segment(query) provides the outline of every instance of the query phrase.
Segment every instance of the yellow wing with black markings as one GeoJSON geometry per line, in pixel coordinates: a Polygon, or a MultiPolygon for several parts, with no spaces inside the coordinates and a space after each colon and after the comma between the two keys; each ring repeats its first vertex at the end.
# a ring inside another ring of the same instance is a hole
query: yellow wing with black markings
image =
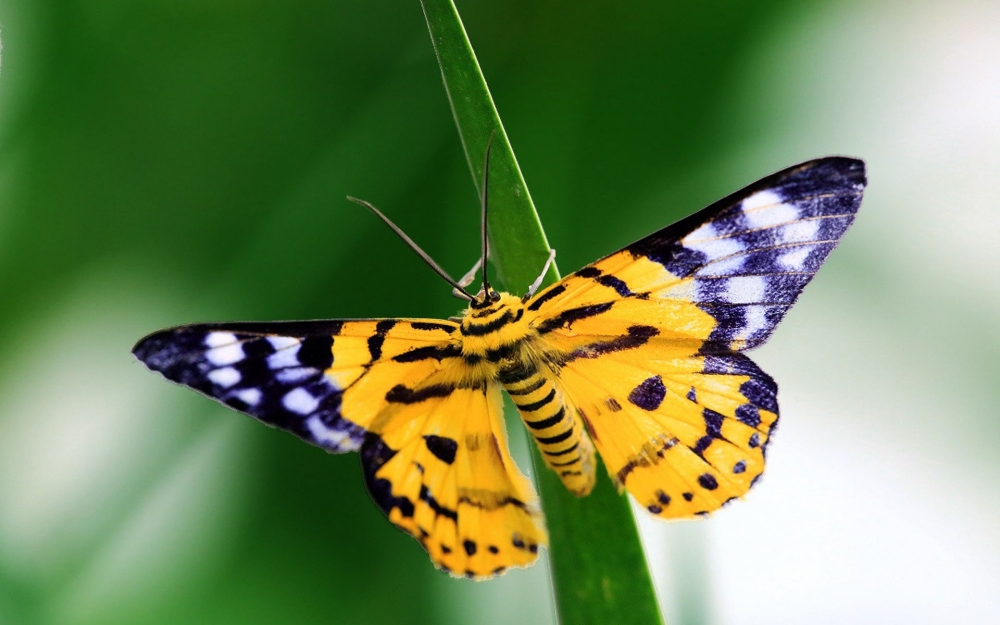
{"type": "Polygon", "coordinates": [[[499,386],[464,364],[455,324],[445,320],[372,320],[210,324],[181,326],[149,335],[137,344],[133,353],[151,369],[242,412],[332,452],[359,450],[369,493],[392,522],[418,539],[437,566],[459,576],[482,578],[534,562],[546,536],[533,488],[511,459],[503,425],[499,386]]]}
{"type": "Polygon", "coordinates": [[[744,495],[763,472],[765,448],[778,418],[777,387],[773,380],[740,352],[763,343],[852,222],[865,186],[864,163],[853,159],[828,158],[799,165],[762,180],[685,219],[575,272],[526,302],[530,324],[537,332],[536,359],[549,363],[547,372],[579,415],[614,480],[654,514],[670,518],[712,512],[731,499],[744,495]]]}

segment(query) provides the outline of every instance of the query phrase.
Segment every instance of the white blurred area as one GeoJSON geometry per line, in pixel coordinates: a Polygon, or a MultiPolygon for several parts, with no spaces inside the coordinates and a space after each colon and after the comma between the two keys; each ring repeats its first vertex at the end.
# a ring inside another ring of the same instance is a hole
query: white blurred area
{"type": "Polygon", "coordinates": [[[803,16],[792,15],[744,70],[745,123],[769,128],[767,144],[751,146],[744,160],[772,163],[790,153],[800,160],[837,152],[866,159],[870,185],[856,223],[767,346],[754,353],[755,360],[779,382],[782,420],[769,454],[768,473],[752,495],[701,524],[657,524],[637,512],[667,620],[671,624],[890,623],[986,623],[1000,620],[1000,442],[1000,335],[996,313],[1000,304],[1000,4],[984,2],[855,3],[803,16]],[[708,571],[688,568],[692,551],[708,554],[708,571]],[[708,600],[704,610],[688,610],[692,592],[708,600]]]}
{"type": "Polygon", "coordinates": [[[0,376],[0,550],[0,572],[7,581],[46,593],[45,614],[18,614],[0,602],[0,623],[32,622],[99,623],[129,613],[130,605],[168,601],[176,592],[196,585],[201,578],[190,571],[189,561],[228,549],[225,531],[242,493],[238,476],[247,458],[236,427],[198,427],[197,411],[166,400],[168,386],[152,376],[129,353],[132,342],[178,308],[168,297],[175,289],[164,281],[143,282],[132,273],[115,270],[112,265],[95,268],[30,326],[9,337],[4,350],[19,357],[13,363],[8,355],[0,376]]]}

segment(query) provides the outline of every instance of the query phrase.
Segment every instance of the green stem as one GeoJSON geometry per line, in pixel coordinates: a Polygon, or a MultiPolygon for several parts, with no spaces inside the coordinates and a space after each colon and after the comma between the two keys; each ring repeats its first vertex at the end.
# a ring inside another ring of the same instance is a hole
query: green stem
{"type": "MultiPolygon", "coordinates": [[[[658,624],[662,622],[635,523],[626,496],[617,492],[602,466],[598,468],[597,486],[588,498],[576,498],[565,489],[556,475],[545,466],[536,448],[532,445],[538,485],[550,535],[549,553],[557,612],[562,625],[585,623],[658,624]]],[[[492,151],[490,175],[490,233],[491,259],[500,283],[511,292],[522,293],[537,275],[549,253],[549,245],[466,32],[452,0],[421,0],[451,106],[475,184],[481,185],[484,152],[491,133],[496,130],[492,151]]],[[[546,276],[546,285],[559,279],[554,266],[546,276]]]]}

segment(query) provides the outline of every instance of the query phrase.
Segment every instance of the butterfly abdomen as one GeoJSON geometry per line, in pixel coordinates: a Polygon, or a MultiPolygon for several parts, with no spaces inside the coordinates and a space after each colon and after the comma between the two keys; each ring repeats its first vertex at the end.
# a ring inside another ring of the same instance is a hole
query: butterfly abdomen
{"type": "Polygon", "coordinates": [[[543,375],[537,366],[527,360],[500,369],[500,381],[517,407],[522,420],[535,440],[547,465],[558,474],[567,489],[579,496],[589,494],[595,482],[594,451],[591,440],[584,432],[579,418],[573,406],[565,402],[562,392],[557,388],[550,377],[543,375]]]}

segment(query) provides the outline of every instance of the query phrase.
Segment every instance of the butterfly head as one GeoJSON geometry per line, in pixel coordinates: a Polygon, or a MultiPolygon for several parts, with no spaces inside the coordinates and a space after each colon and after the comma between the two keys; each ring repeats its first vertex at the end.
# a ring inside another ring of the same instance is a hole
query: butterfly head
{"type": "MultiPolygon", "coordinates": [[[[478,352],[481,346],[484,350],[493,345],[500,337],[505,344],[513,340],[523,337],[529,330],[524,317],[524,304],[519,297],[507,293],[490,290],[485,297],[478,297],[469,306],[462,318],[460,326],[463,337],[463,346],[478,352]]],[[[480,291],[480,296],[485,294],[480,291]]]]}
{"type": "Polygon", "coordinates": [[[479,291],[474,299],[469,302],[470,309],[483,310],[492,307],[502,300],[502,294],[495,290],[486,283],[479,291]]]}

